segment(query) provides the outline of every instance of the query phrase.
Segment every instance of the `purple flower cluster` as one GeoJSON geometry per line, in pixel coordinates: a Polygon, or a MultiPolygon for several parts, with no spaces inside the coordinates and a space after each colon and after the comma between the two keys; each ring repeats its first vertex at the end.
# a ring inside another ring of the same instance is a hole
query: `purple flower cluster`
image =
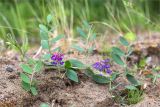
{"type": "Polygon", "coordinates": [[[52,64],[57,66],[62,65],[64,64],[63,60],[64,56],[64,54],[58,53],[54,53],[51,57],[52,62],[53,60],[52,64]]]}
{"type": "Polygon", "coordinates": [[[94,63],[92,66],[92,67],[101,72],[101,75],[104,70],[107,74],[111,74],[112,72],[110,69],[110,63],[109,65],[110,60],[108,59],[104,59],[106,60],[103,60],[99,62],[94,63]]]}

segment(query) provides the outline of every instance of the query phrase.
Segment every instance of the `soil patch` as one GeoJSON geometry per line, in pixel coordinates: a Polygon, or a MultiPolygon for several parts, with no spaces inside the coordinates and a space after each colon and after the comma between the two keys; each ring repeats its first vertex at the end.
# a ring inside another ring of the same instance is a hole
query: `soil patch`
{"type": "Polygon", "coordinates": [[[49,70],[41,72],[41,74],[36,75],[36,79],[40,81],[38,87],[39,94],[37,96],[33,96],[26,92],[21,88],[21,81],[19,77],[19,72],[20,74],[21,70],[18,65],[22,62],[18,62],[17,60],[13,60],[5,58],[1,58],[0,65],[0,80],[1,78],[0,85],[0,107],[39,107],[40,104],[44,102],[48,103],[54,107],[70,107],[68,106],[76,107],[93,107],[111,97],[109,93],[106,85],[99,85],[94,82],[82,73],[79,73],[79,75],[80,83],[74,83],[65,78],[63,79],[59,79],[61,78],[57,77],[57,72],[54,70],[49,70]],[[12,67],[13,71],[11,72],[7,71],[7,67],[12,67]]]}

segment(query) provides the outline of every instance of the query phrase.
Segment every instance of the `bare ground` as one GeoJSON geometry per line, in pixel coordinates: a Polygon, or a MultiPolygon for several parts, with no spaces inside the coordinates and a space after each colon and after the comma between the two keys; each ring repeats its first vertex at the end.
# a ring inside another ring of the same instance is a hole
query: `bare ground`
{"type": "MultiPolygon", "coordinates": [[[[24,91],[21,87],[21,81],[19,77],[20,72],[22,72],[22,71],[19,67],[20,62],[17,60],[16,56],[12,56],[11,54],[7,55],[6,53],[5,57],[0,57],[0,107],[39,107],[40,104],[44,102],[49,104],[53,107],[119,107],[122,105],[115,103],[111,97],[111,96],[108,90],[108,86],[106,85],[99,85],[94,82],[89,78],[82,73],[84,72],[79,72],[79,75],[80,83],[74,83],[65,78],[61,79],[57,76],[56,71],[52,70],[45,70],[40,73],[41,74],[36,75],[36,77],[40,82],[38,86],[38,89],[39,93],[37,96],[33,96],[30,94],[24,91]]],[[[144,98],[142,101],[137,104],[128,106],[131,107],[160,107],[160,83],[158,83],[158,84],[154,86],[150,84],[148,84],[146,90],[145,88],[145,93],[144,98]]],[[[102,59],[102,57],[98,55],[94,55],[87,58],[82,55],[83,56],[73,56],[76,57],[82,61],[86,64],[91,64],[96,61],[102,59]]],[[[159,47],[153,48],[149,51],[147,46],[147,52],[153,53],[153,54],[149,56],[152,56],[152,61],[155,62],[156,60],[156,64],[159,64],[159,61],[160,55],[157,50],[160,49],[159,47]],[[155,57],[156,53],[158,56],[155,57]]],[[[74,57],[68,55],[66,59],[74,57]]],[[[124,78],[122,81],[126,81],[124,78]]],[[[117,80],[117,83],[121,81],[117,80]]],[[[148,83],[148,81],[145,82],[148,83]]]]}
{"type": "Polygon", "coordinates": [[[75,107],[93,107],[99,103],[105,101],[108,97],[109,99],[110,95],[108,91],[107,86],[103,85],[99,85],[95,83],[86,76],[82,74],[83,75],[79,74],[80,83],[74,83],[65,78],[63,80],[57,77],[56,75],[56,71],[45,71],[41,72],[41,75],[36,75],[36,77],[40,82],[38,87],[39,95],[35,97],[24,91],[21,87],[20,79],[19,77],[19,73],[22,72],[20,68],[19,67],[20,62],[16,60],[4,58],[1,58],[0,65],[0,80],[1,78],[0,85],[0,107],[39,107],[39,105],[43,102],[51,104],[54,107],[66,107],[70,106],[75,107]],[[12,72],[9,72],[5,69],[8,67],[14,68],[12,72]]]}
{"type": "MultiPolygon", "coordinates": [[[[74,83],[65,78],[61,79],[57,76],[56,71],[52,70],[46,70],[41,72],[41,74],[36,75],[36,77],[40,82],[38,86],[38,89],[39,93],[37,96],[33,96],[26,92],[21,88],[21,81],[19,77],[19,73],[23,71],[18,67],[21,62],[17,60],[1,57],[0,60],[0,107],[39,107],[40,104],[44,102],[49,104],[53,107],[118,107],[121,105],[116,103],[111,99],[111,96],[108,90],[108,86],[106,85],[99,85],[94,82],[86,76],[82,73],[84,72],[79,73],[79,75],[80,83],[74,83]],[[7,70],[8,67],[13,69],[13,71],[11,72],[7,70]]],[[[146,93],[144,100],[139,103],[135,105],[131,105],[131,107],[158,107],[160,103],[160,99],[159,101],[158,98],[160,95],[159,88],[160,90],[160,85],[158,84],[157,86],[153,87],[151,86],[147,88],[146,93]]],[[[90,64],[94,62],[96,60],[102,58],[99,56],[95,55],[86,59],[85,57],[80,57],[79,59],[86,63],[87,62],[90,64]],[[86,60],[89,59],[88,61],[86,60]]],[[[67,58],[71,57],[72,56],[67,56],[67,58]]],[[[119,81],[120,83],[120,80],[116,80],[119,81]]]]}

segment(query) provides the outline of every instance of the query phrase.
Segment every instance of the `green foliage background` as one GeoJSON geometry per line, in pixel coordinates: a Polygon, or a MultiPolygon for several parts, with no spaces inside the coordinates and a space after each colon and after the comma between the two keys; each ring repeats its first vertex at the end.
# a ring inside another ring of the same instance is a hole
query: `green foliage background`
{"type": "MultiPolygon", "coordinates": [[[[160,3],[160,0],[0,0],[0,38],[5,39],[6,35],[9,33],[16,36],[20,40],[27,36],[31,41],[37,41],[32,38],[38,36],[39,32],[38,31],[38,23],[45,23],[46,16],[50,13],[56,15],[56,21],[54,22],[59,28],[59,32],[65,33],[66,29],[73,33],[77,26],[81,24],[82,20],[86,20],[90,22],[95,22],[102,23],[108,27],[116,30],[120,32],[135,31],[136,29],[149,30],[159,30],[160,3]]],[[[105,27],[96,23],[97,25],[97,29],[101,31],[104,30],[104,31],[109,29],[105,27]]]]}

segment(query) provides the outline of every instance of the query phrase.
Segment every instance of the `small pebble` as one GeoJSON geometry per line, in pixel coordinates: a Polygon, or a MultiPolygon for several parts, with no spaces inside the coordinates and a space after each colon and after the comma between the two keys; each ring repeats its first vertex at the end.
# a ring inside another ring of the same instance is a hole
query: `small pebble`
{"type": "Polygon", "coordinates": [[[13,72],[14,71],[12,67],[8,66],[7,68],[6,66],[6,71],[11,72],[13,72]]]}

